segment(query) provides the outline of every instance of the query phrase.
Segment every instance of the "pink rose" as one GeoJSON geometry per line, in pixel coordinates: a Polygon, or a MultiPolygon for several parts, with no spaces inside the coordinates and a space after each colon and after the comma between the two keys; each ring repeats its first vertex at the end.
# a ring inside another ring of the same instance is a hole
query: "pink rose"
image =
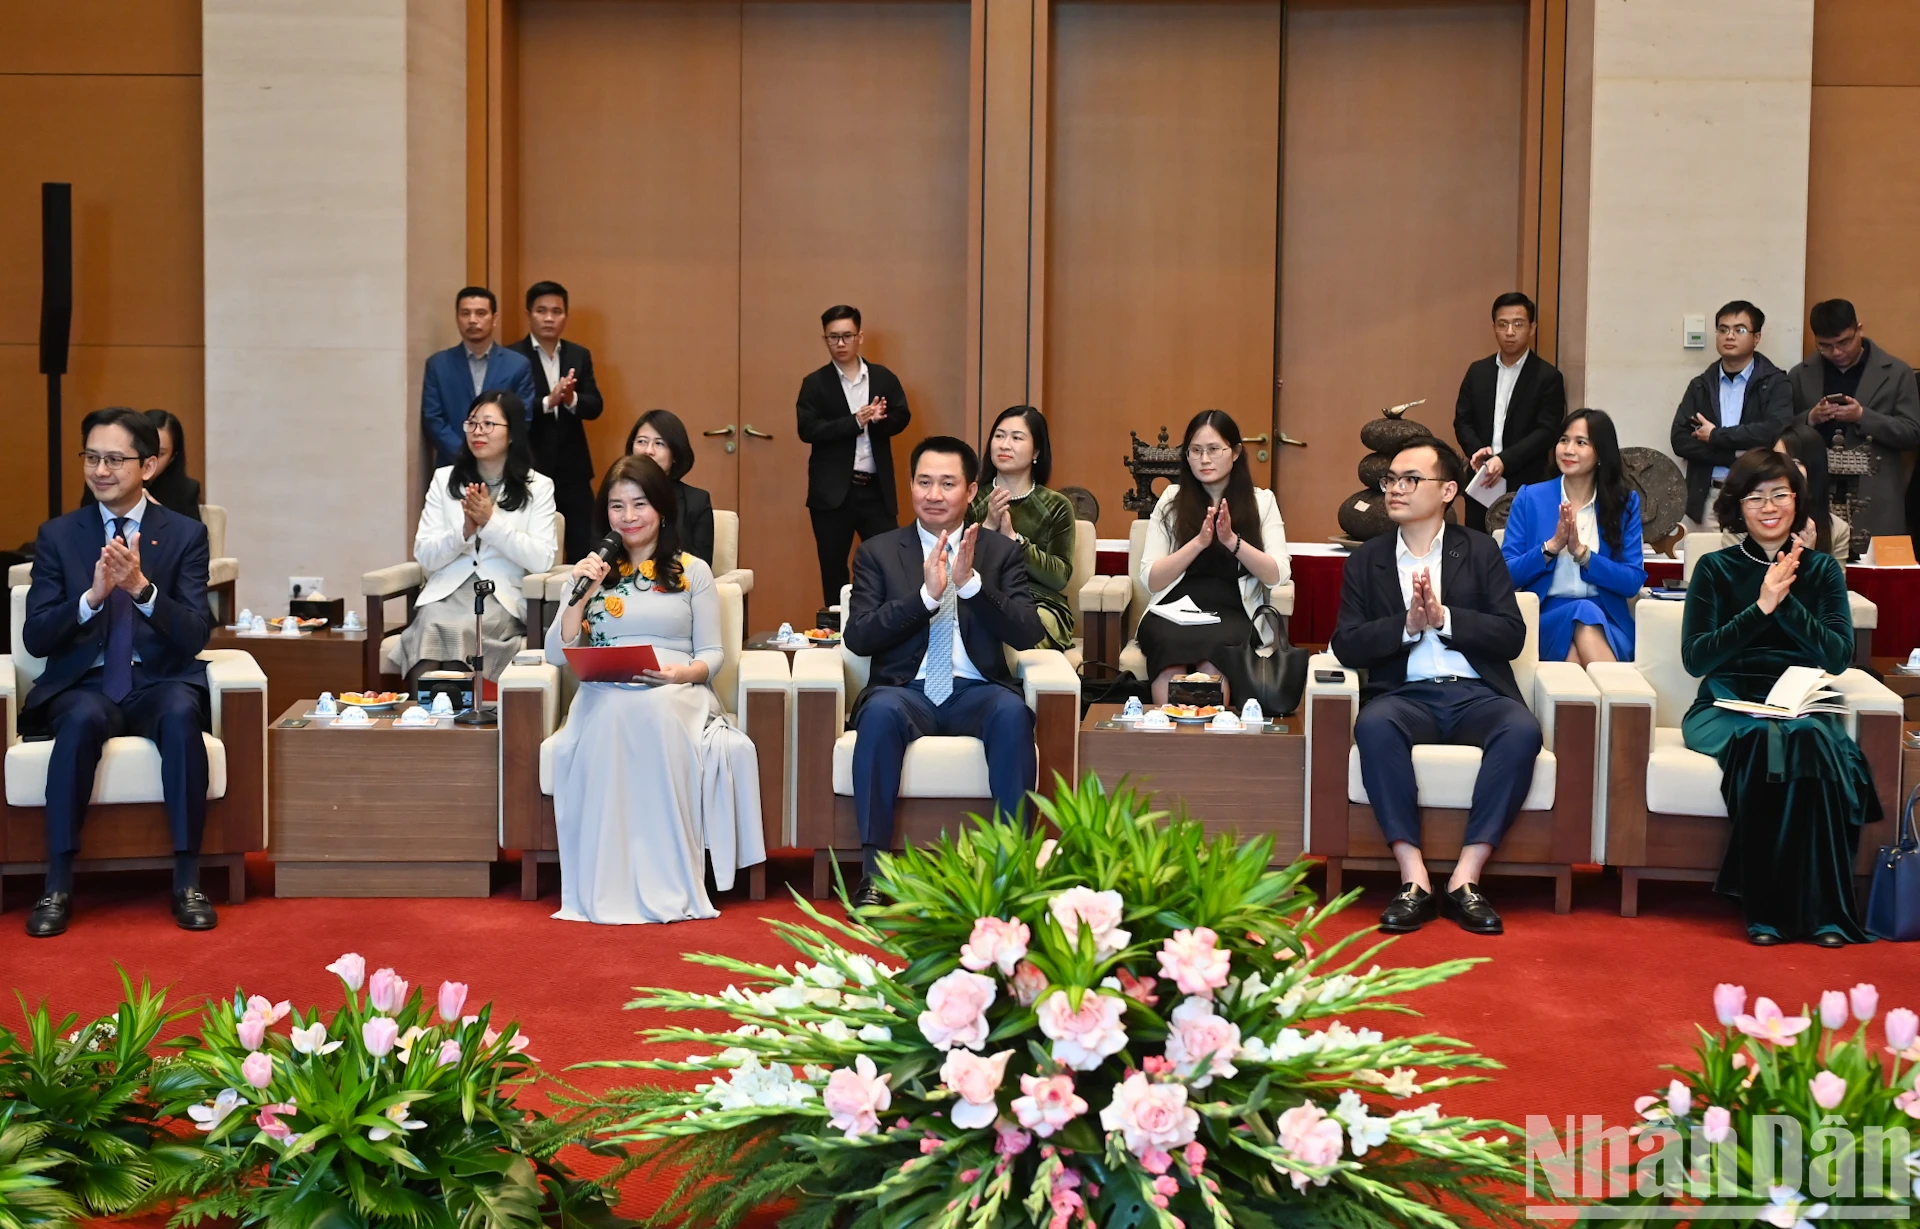
{"type": "Polygon", "coordinates": [[[382,968],[373,973],[368,982],[369,1002],[375,1012],[398,1013],[406,1003],[410,983],[397,976],[392,968],[382,968]]]}
{"type": "Polygon", "coordinates": [[[947,1051],[957,1045],[976,1050],[982,1049],[986,1043],[990,1030],[985,1014],[996,998],[997,990],[994,980],[973,972],[957,970],[939,979],[929,987],[927,997],[928,1009],[919,1016],[918,1023],[924,1037],[937,1048],[947,1051]]]}
{"type": "Polygon", "coordinates": [[[1017,1002],[1023,1006],[1031,1006],[1048,986],[1048,978],[1038,967],[1027,961],[1022,961],[1016,968],[1011,978],[1011,987],[1017,1002]]]}
{"type": "Polygon", "coordinates": [[[1075,1070],[1088,1071],[1096,1069],[1104,1059],[1122,1049],[1127,1044],[1127,1035],[1121,1021],[1125,1008],[1123,999],[1090,991],[1083,992],[1078,1012],[1070,1009],[1067,992],[1056,990],[1042,1002],[1038,1015],[1041,1031],[1053,1041],[1052,1058],[1075,1070]]]}
{"type": "MultiPolygon", "coordinates": [[[[1333,1166],[1340,1159],[1342,1144],[1341,1124],[1312,1103],[1306,1102],[1283,1113],[1275,1123],[1278,1146],[1303,1164],[1317,1168],[1333,1166]]],[[[1299,1171],[1289,1175],[1297,1191],[1310,1185],[1325,1186],[1331,1174],[1313,1178],[1299,1171]]]]}
{"type": "Polygon", "coordinates": [[[1847,995],[1838,990],[1829,990],[1822,993],[1820,1001],[1819,1014],[1822,1026],[1828,1030],[1838,1029],[1846,1023],[1850,1015],[1850,1007],[1847,995]]]}
{"type": "Polygon", "coordinates": [[[1200,927],[1190,930],[1180,930],[1164,941],[1157,958],[1164,974],[1175,981],[1182,993],[1211,999],[1214,990],[1224,986],[1228,979],[1230,953],[1216,948],[1217,934],[1209,928],[1200,927]]]}
{"type": "Polygon", "coordinates": [[[264,1042],[269,1020],[250,1008],[243,1016],[237,1026],[237,1032],[240,1045],[249,1050],[258,1050],[264,1042]]]}
{"type": "Polygon", "coordinates": [[[830,1112],[829,1126],[844,1132],[846,1139],[855,1139],[879,1130],[878,1115],[889,1107],[891,1098],[888,1082],[891,1076],[879,1075],[871,1059],[863,1054],[858,1056],[854,1068],[840,1068],[833,1072],[822,1095],[823,1104],[830,1112]]]}
{"type": "Polygon", "coordinates": [[[1822,1070],[1810,1082],[1810,1090],[1814,1101],[1822,1109],[1831,1110],[1836,1108],[1844,1098],[1847,1088],[1847,1081],[1829,1071],[1822,1070]]]}
{"type": "MultiPolygon", "coordinates": [[[[1088,1103],[1076,1094],[1073,1077],[1062,1074],[1048,1077],[1028,1075],[1021,1076],[1022,1096],[1013,1100],[1010,1106],[1020,1124],[1042,1138],[1047,1138],[1088,1109],[1088,1103]]],[[[1024,1150],[1026,1145],[1022,1143],[1019,1150],[1024,1150]]]]}
{"type": "Polygon", "coordinates": [[[1902,1007],[1889,1011],[1884,1019],[1883,1024],[1888,1044],[1895,1052],[1903,1052],[1912,1046],[1920,1032],[1920,1016],[1910,1009],[1902,1007]]]}
{"type": "Polygon", "coordinates": [[[1744,986],[1722,983],[1716,986],[1713,992],[1713,1006],[1719,1023],[1724,1026],[1733,1025],[1738,1017],[1745,1012],[1746,992],[1744,986]]]}
{"type": "Polygon", "coordinates": [[[364,1022],[361,1029],[363,1044],[369,1055],[375,1058],[382,1058],[392,1051],[398,1039],[399,1029],[396,1020],[383,1016],[376,1016],[364,1022]]]}
{"type": "Polygon", "coordinates": [[[449,1039],[443,1042],[438,1052],[436,1065],[441,1066],[457,1064],[462,1058],[462,1051],[458,1041],[449,1039]]]}
{"type": "Polygon", "coordinates": [[[942,1082],[960,1098],[949,1111],[949,1119],[954,1126],[966,1129],[982,1128],[992,1124],[998,1117],[996,1094],[1004,1078],[1005,1068],[1013,1053],[1010,1049],[988,1057],[979,1057],[963,1049],[950,1050],[940,1072],[942,1082]]]}
{"type": "MultiPolygon", "coordinates": [[[[1198,1125],[1198,1114],[1187,1105],[1188,1089],[1182,1084],[1152,1084],[1144,1073],[1135,1072],[1115,1089],[1112,1101],[1101,1113],[1100,1120],[1104,1131],[1121,1131],[1126,1147],[1138,1158],[1150,1151],[1167,1152],[1193,1141],[1198,1125]]],[[[1340,1126],[1335,1123],[1336,1149],[1340,1126]]]]}
{"type": "Polygon", "coordinates": [[[1155,1006],[1159,1000],[1158,996],[1153,992],[1158,979],[1152,977],[1136,977],[1126,968],[1122,967],[1115,970],[1122,992],[1126,997],[1149,1007],[1155,1006]]]}
{"type": "Polygon", "coordinates": [[[249,1054],[243,1062],[241,1068],[242,1074],[248,1085],[257,1090],[265,1089],[271,1082],[273,1074],[273,1063],[271,1055],[265,1052],[256,1051],[249,1054]]]}
{"type": "Polygon", "coordinates": [[[963,967],[974,972],[983,972],[996,965],[1003,976],[1012,976],[1016,966],[1027,954],[1030,935],[1029,927],[1017,918],[1010,921],[994,917],[981,917],[975,922],[968,942],[960,948],[959,959],[963,967]]]}
{"type": "Polygon", "coordinates": [[[282,1144],[286,1143],[292,1135],[291,1127],[281,1120],[280,1115],[290,1115],[297,1111],[294,1103],[271,1103],[261,1107],[256,1116],[256,1124],[262,1133],[282,1144]]]}
{"type": "Polygon", "coordinates": [[[1861,1022],[1869,1021],[1877,1012],[1878,1002],[1877,988],[1872,984],[1858,983],[1849,990],[1849,997],[1853,1013],[1856,1019],[1861,1022]]]}
{"type": "Polygon", "coordinates": [[[1676,1119],[1684,1118],[1690,1109],[1692,1101],[1691,1089],[1679,1079],[1674,1079],[1670,1083],[1667,1099],[1667,1105],[1670,1116],[1676,1119]]]}
{"type": "MultiPolygon", "coordinates": [[[[996,1126],[997,1137],[995,1145],[995,1153],[1003,1157],[1013,1157],[1021,1154],[1031,1146],[1033,1135],[1028,1131],[1019,1129],[1002,1121],[996,1126]]],[[[1023,1077],[1023,1086],[1025,1080],[1033,1077],[1023,1077]]],[[[1082,1113],[1084,1110],[1084,1102],[1082,1102],[1082,1113]]]]}
{"type": "Polygon", "coordinates": [[[1198,997],[1185,999],[1171,1014],[1165,1056],[1174,1063],[1174,1072],[1184,1078],[1193,1077],[1202,1060],[1211,1056],[1205,1072],[1192,1083],[1195,1088],[1208,1087],[1215,1075],[1230,1078],[1238,1073],[1232,1062],[1239,1049],[1240,1035],[1238,1027],[1214,1012],[1211,1000],[1198,997]]]}
{"type": "Polygon", "coordinates": [[[1077,944],[1080,926],[1084,923],[1094,936],[1096,958],[1105,960],[1124,949],[1132,939],[1130,933],[1118,927],[1124,915],[1122,898],[1116,890],[1097,892],[1081,884],[1057,895],[1049,902],[1049,909],[1062,929],[1069,944],[1077,944]]]}
{"type": "Polygon", "coordinates": [[[452,1024],[459,1020],[468,994],[468,986],[464,983],[444,981],[439,988],[437,1005],[439,1015],[443,1022],[452,1024]]]}
{"type": "Polygon", "coordinates": [[[1731,1115],[1729,1110],[1723,1107],[1711,1106],[1704,1111],[1702,1119],[1703,1133],[1707,1142],[1716,1144],[1726,1139],[1731,1128],[1731,1115]]]}
{"type": "Polygon", "coordinates": [[[340,977],[350,992],[358,992],[363,985],[366,969],[364,958],[356,953],[345,953],[326,968],[340,977]]]}

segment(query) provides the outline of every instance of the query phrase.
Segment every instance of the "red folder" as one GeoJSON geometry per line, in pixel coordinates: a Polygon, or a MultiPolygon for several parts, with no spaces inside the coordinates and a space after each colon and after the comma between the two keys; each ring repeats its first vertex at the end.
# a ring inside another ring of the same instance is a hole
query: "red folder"
{"type": "Polygon", "coordinates": [[[569,665],[580,681],[618,683],[641,682],[642,671],[658,671],[660,666],[652,646],[643,644],[630,646],[584,647],[566,647],[564,651],[569,665]]]}

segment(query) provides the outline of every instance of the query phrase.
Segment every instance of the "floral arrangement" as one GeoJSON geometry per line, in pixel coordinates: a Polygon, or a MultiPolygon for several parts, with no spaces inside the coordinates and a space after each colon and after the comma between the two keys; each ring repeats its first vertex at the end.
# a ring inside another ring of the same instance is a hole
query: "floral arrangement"
{"type": "Polygon", "coordinates": [[[1920,1095],[1914,1074],[1920,1069],[1920,1016],[1904,1006],[1879,1014],[1879,991],[1870,983],[1822,993],[1818,1006],[1790,1016],[1771,998],[1761,996],[1749,1007],[1745,986],[1722,983],[1712,992],[1718,1032],[1701,1028],[1697,1067],[1668,1066],[1669,1083],[1634,1103],[1639,1120],[1630,1130],[1644,1155],[1635,1174],[1612,1173],[1607,1222],[1620,1223],[1622,1209],[1645,1208],[1647,1221],[1675,1219],[1652,1209],[1727,1207],[1712,1219],[1787,1229],[1812,1229],[1812,1225],[1867,1225],[1911,1217],[1920,1201],[1920,1154],[1912,1138],[1920,1133],[1920,1095]]]}
{"type": "Polygon", "coordinates": [[[346,1003],[331,1017],[243,993],[207,1005],[199,1035],[178,1038],[180,1078],[165,1112],[191,1123],[199,1137],[197,1166],[159,1191],[186,1199],[168,1224],[189,1225],[213,1218],[292,1229],[314,1226],[460,1226],[464,1229],[531,1229],[555,1214],[575,1220],[612,1200],[610,1191],[574,1179],[552,1156],[570,1137],[515,1103],[516,1093],[535,1080],[527,1039],[513,1023],[496,1032],[491,1004],[467,1012],[468,986],[444,981],[432,1002],[389,967],[368,973],[363,956],[348,952],[328,967],[342,982],[346,1003]]]}
{"type": "Polygon", "coordinates": [[[1419,1095],[1481,1077],[1433,1073],[1497,1067],[1456,1040],[1430,1035],[1393,1037],[1337,1019],[1351,1012],[1407,1011],[1391,997],[1453,977],[1475,962],[1386,969],[1371,960],[1383,944],[1349,955],[1358,934],[1315,950],[1313,931],[1353,896],[1318,909],[1302,885],[1306,864],[1270,871],[1270,841],[1208,840],[1197,822],[1162,823],[1129,789],[1110,795],[1092,778],[1037,804],[1058,835],[980,822],[941,844],[888,859],[879,878],[893,904],[843,924],[802,904],[817,926],[772,923],[803,960],[772,967],[709,954],[686,957],[742,979],[717,995],[648,988],[629,1006],[725,1013],[731,1029],[659,1028],[643,1034],[651,1042],[698,1048],[680,1058],[588,1064],[691,1075],[582,1102],[583,1125],[634,1154],[627,1164],[679,1171],[679,1183],[655,1219],[729,1226],[766,1201],[792,1200],[785,1226],[918,1227],[1212,1225],[1453,1226],[1456,1212],[1511,1223],[1514,1148],[1505,1123],[1448,1115],[1419,1095]]]}

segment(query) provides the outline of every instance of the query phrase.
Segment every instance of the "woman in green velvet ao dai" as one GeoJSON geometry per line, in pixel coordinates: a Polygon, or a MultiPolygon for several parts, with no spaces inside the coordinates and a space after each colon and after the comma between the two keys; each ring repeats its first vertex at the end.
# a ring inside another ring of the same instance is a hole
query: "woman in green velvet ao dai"
{"type": "Polygon", "coordinates": [[[1047,634],[1039,648],[1070,649],[1075,639],[1075,613],[1065,594],[1072,577],[1076,528],[1074,510],[1069,498],[1045,485],[1050,477],[1052,458],[1046,422],[1040,411],[1030,406],[1012,406],[1002,412],[992,425],[986,457],[989,468],[969,509],[968,520],[1019,544],[1023,549],[1031,595],[1047,634]]]}

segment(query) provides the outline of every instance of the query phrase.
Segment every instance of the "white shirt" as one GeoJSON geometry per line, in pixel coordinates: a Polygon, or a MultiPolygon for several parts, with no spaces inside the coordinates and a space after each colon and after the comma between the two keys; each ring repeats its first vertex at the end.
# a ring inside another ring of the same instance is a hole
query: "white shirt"
{"type": "Polygon", "coordinates": [[[1504,432],[1509,404],[1521,372],[1530,352],[1525,352],[1509,367],[1496,352],[1496,388],[1494,406],[1493,430],[1490,443],[1495,456],[1504,450],[1504,432]]]}
{"type": "MultiPolygon", "coordinates": [[[[140,502],[126,515],[125,536],[130,540],[139,531],[149,503],[143,492],[140,502]]],[[[99,613],[99,608],[89,607],[84,590],[78,600],[78,622],[84,625],[99,613]]],[[[111,536],[116,515],[104,504],[98,504],[107,536],[111,536]]],[[[136,604],[136,609],[151,619],[154,609],[154,600],[143,604],[136,604]]],[[[99,667],[105,664],[105,654],[104,649],[92,665],[99,667]]],[[[136,649],[133,660],[138,662],[142,659],[136,649]]]]}
{"type": "Polygon", "coordinates": [[[1444,528],[1436,535],[1426,555],[1415,555],[1408,545],[1402,531],[1396,531],[1396,561],[1403,602],[1411,607],[1415,575],[1424,569],[1430,580],[1436,601],[1442,601],[1443,621],[1440,629],[1428,628],[1418,636],[1409,635],[1403,630],[1403,642],[1412,645],[1407,662],[1406,677],[1408,682],[1450,676],[1473,678],[1480,677],[1463,654],[1446,646],[1441,638],[1451,635],[1451,611],[1444,604],[1444,596],[1441,590],[1441,552],[1445,537],[1444,528]]]}
{"type": "MultiPolygon", "coordinates": [[[[858,376],[850,380],[842,369],[835,365],[836,373],[839,377],[850,413],[856,413],[871,401],[869,369],[863,358],[859,363],[858,376]]],[[[867,427],[862,426],[856,441],[853,468],[855,472],[871,474],[875,472],[872,445],[867,427]]]]}
{"type": "MultiPolygon", "coordinates": [[[[985,682],[984,676],[967,655],[960,630],[956,624],[953,639],[952,672],[955,676],[985,682]]],[[[977,595],[983,586],[979,570],[975,568],[971,577],[955,593],[959,599],[968,599],[977,595]]],[[[915,520],[922,549],[923,562],[933,551],[939,538],[915,520]]],[[[921,599],[928,610],[937,612],[939,604],[923,583],[920,589],[921,599]]],[[[959,533],[949,534],[947,546],[948,563],[950,569],[957,553],[959,533]]],[[[924,657],[915,679],[924,681],[928,674],[928,663],[924,657]]]]}
{"type": "MultiPolygon", "coordinates": [[[[1585,580],[1571,549],[1563,549],[1555,560],[1548,596],[1563,597],[1590,597],[1598,593],[1598,587],[1585,580]]],[[[1601,543],[1594,496],[1590,496],[1584,505],[1576,511],[1576,521],[1581,545],[1589,552],[1600,550],[1601,543]]],[[[1560,484],[1561,489],[1560,502],[1567,502],[1563,478],[1560,484]]]]}
{"type": "MultiPolygon", "coordinates": [[[[560,343],[556,340],[553,353],[549,354],[541,341],[535,336],[533,348],[545,375],[549,390],[556,388],[563,374],[560,368],[558,351],[560,343]]],[[[570,409],[578,403],[577,389],[564,404],[570,409]]],[[[561,407],[559,403],[550,403],[545,406],[546,411],[557,415],[561,407]]],[[[546,400],[551,401],[551,390],[546,400]]]]}

